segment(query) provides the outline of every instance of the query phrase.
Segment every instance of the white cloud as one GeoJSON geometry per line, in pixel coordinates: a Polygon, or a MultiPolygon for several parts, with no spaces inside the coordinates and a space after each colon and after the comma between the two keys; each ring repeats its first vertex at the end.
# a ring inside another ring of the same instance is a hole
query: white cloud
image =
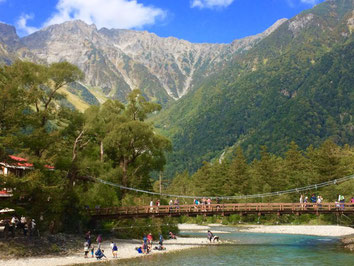
{"type": "Polygon", "coordinates": [[[300,0],[301,2],[306,4],[313,5],[317,4],[319,1],[320,0],[300,0]]]}
{"type": "Polygon", "coordinates": [[[70,20],[79,19],[84,21],[89,24],[94,23],[99,28],[105,27],[108,28],[121,28],[125,29],[140,28],[146,25],[150,25],[155,23],[157,19],[163,19],[166,13],[161,9],[150,6],[145,6],[139,3],[135,0],[59,0],[56,6],[57,11],[49,18],[45,24],[45,26],[61,23],[70,20]]]}
{"type": "Polygon", "coordinates": [[[215,8],[226,7],[230,5],[231,5],[234,0],[192,0],[191,5],[192,8],[196,7],[201,8],[211,8],[209,9],[215,8]]]}
{"type": "Polygon", "coordinates": [[[16,23],[16,27],[19,32],[20,35],[27,35],[32,33],[38,30],[37,28],[33,27],[27,25],[27,20],[32,19],[35,17],[32,15],[26,14],[22,14],[24,15],[21,15],[19,19],[18,19],[16,23]]]}

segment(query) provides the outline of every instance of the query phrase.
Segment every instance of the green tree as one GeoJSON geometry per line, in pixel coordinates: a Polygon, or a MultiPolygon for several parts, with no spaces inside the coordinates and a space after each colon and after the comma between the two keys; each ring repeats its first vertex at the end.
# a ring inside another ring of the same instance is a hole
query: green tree
{"type": "Polygon", "coordinates": [[[252,177],[252,186],[256,189],[252,189],[254,193],[271,192],[267,190],[278,191],[284,189],[287,185],[286,180],[283,179],[281,173],[281,159],[272,154],[268,153],[266,146],[261,146],[261,159],[257,161],[258,160],[253,161],[250,173],[252,177]]]}
{"type": "Polygon", "coordinates": [[[309,185],[309,172],[310,168],[307,160],[299,149],[298,145],[293,141],[292,141],[289,146],[288,150],[285,154],[284,163],[284,170],[283,168],[284,176],[284,180],[287,180],[288,184],[288,188],[295,188],[304,186],[309,185]]]}
{"type": "Polygon", "coordinates": [[[193,188],[193,186],[191,178],[187,171],[183,171],[185,172],[178,174],[173,178],[172,182],[168,187],[167,189],[168,193],[180,195],[191,195],[194,193],[193,188]]]}
{"type": "Polygon", "coordinates": [[[321,146],[312,153],[310,158],[312,165],[313,163],[314,169],[318,175],[316,183],[323,182],[336,179],[344,176],[347,174],[346,167],[342,163],[342,159],[341,148],[334,143],[334,142],[330,140],[326,140],[321,146]]]}
{"type": "Polygon", "coordinates": [[[227,195],[242,194],[248,194],[249,192],[249,177],[247,172],[248,168],[248,165],[245,157],[244,156],[243,152],[241,147],[238,147],[236,151],[236,155],[234,159],[232,160],[228,170],[227,173],[227,178],[225,181],[224,186],[224,190],[227,195]]]}

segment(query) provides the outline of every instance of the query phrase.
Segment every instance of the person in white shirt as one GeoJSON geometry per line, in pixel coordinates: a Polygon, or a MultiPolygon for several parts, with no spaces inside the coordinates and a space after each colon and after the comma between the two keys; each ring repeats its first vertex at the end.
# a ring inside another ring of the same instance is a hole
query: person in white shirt
{"type": "Polygon", "coordinates": [[[150,203],[150,212],[153,212],[153,200],[151,200],[150,203]]]}

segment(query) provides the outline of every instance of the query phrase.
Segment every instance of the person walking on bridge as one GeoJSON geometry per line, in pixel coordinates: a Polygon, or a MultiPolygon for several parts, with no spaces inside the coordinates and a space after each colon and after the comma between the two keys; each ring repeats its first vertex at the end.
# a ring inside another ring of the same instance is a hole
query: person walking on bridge
{"type": "Polygon", "coordinates": [[[299,200],[299,202],[302,210],[304,206],[303,202],[304,204],[304,197],[302,193],[299,200]]]}
{"type": "Polygon", "coordinates": [[[174,200],[170,199],[169,204],[169,212],[171,212],[173,208],[172,205],[173,207],[173,201],[174,200]]]}
{"type": "Polygon", "coordinates": [[[344,202],[345,204],[345,199],[344,195],[339,195],[338,200],[340,202],[340,206],[343,211],[344,209],[344,205],[345,207],[344,202]]]}
{"type": "Polygon", "coordinates": [[[150,205],[150,212],[153,212],[153,201],[151,198],[150,205]]]}
{"type": "Polygon", "coordinates": [[[174,202],[175,207],[176,209],[176,213],[179,209],[179,201],[177,197],[174,202]]]}
{"type": "Polygon", "coordinates": [[[207,204],[209,210],[211,209],[211,205],[210,207],[211,203],[211,199],[209,198],[208,197],[207,204]]]}

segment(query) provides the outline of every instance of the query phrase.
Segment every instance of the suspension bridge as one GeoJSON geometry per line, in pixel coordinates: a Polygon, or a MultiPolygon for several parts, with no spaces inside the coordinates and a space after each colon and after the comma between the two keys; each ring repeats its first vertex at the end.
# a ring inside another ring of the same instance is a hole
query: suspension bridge
{"type": "Polygon", "coordinates": [[[198,216],[196,215],[211,216],[215,215],[228,216],[234,214],[244,215],[253,214],[260,216],[270,214],[282,215],[287,214],[299,215],[304,214],[314,214],[318,215],[322,214],[349,215],[354,215],[354,204],[350,203],[325,203],[317,204],[307,203],[305,204],[295,203],[228,203],[226,204],[194,205],[177,205],[147,206],[138,206],[116,207],[89,209],[87,211],[90,216],[94,219],[124,219],[137,218],[160,217],[198,216]]]}
{"type": "MultiPolygon", "coordinates": [[[[151,206],[137,206],[115,207],[87,209],[88,215],[95,219],[123,219],[136,218],[159,217],[164,217],[195,216],[199,215],[208,216],[218,215],[225,216],[236,214],[242,215],[255,214],[259,216],[263,215],[272,214],[280,215],[287,214],[299,215],[304,214],[334,214],[338,216],[343,214],[348,215],[354,215],[354,203],[334,202],[329,203],[240,203],[210,204],[188,205],[173,205],[151,206]]],[[[204,196],[176,195],[147,191],[139,189],[127,187],[97,178],[92,178],[97,182],[122,189],[163,197],[191,199],[194,198],[207,198],[219,200],[226,200],[227,203],[231,200],[248,199],[274,197],[294,193],[299,193],[320,188],[334,185],[345,182],[350,180],[354,180],[354,175],[350,175],[345,177],[303,187],[280,191],[260,194],[231,196],[208,197],[204,196]]]]}

